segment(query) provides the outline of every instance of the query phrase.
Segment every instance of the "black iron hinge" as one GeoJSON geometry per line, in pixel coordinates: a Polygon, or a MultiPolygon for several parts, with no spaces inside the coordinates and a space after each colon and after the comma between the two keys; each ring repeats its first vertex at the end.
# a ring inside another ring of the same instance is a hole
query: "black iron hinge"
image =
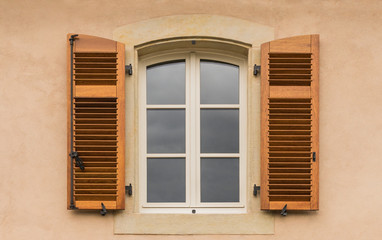
{"type": "Polygon", "coordinates": [[[129,74],[127,75],[132,75],[133,73],[132,65],[130,63],[129,65],[125,65],[125,73],[129,74]]]}
{"type": "Polygon", "coordinates": [[[130,184],[127,186],[125,186],[125,192],[130,196],[132,196],[132,185],[130,184]]]}
{"type": "Polygon", "coordinates": [[[257,196],[257,192],[260,191],[260,186],[257,186],[255,183],[254,186],[253,192],[254,196],[257,196]]]}
{"type": "Polygon", "coordinates": [[[78,34],[73,34],[75,35],[71,35],[70,40],[69,38],[70,45],[73,45],[73,43],[76,39],[78,36],[78,34]]]}
{"type": "Polygon", "coordinates": [[[261,66],[260,65],[256,65],[255,63],[254,68],[253,74],[256,76],[258,75],[258,72],[259,74],[261,70],[261,66]]]}

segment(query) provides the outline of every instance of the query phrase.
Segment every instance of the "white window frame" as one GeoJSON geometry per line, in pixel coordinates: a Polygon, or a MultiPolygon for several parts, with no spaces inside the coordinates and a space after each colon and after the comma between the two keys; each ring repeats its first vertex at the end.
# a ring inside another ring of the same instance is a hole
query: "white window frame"
{"type": "Polygon", "coordinates": [[[206,51],[192,49],[187,51],[172,51],[154,54],[145,56],[139,59],[138,87],[139,99],[139,168],[139,209],[140,213],[191,213],[194,209],[198,214],[203,213],[207,214],[218,213],[246,213],[247,171],[246,172],[247,160],[246,156],[247,150],[247,70],[247,60],[243,57],[222,51],[206,51]],[[231,203],[200,203],[200,157],[238,157],[240,169],[239,190],[240,194],[239,198],[239,202],[231,203]],[[147,203],[147,157],[184,157],[186,162],[186,199],[185,203],[147,203]],[[186,154],[147,154],[146,110],[151,109],[185,109],[186,115],[186,154]],[[239,153],[230,154],[224,153],[220,154],[200,153],[200,111],[201,107],[204,109],[208,108],[217,109],[239,109],[239,153]],[[154,64],[177,60],[185,59],[186,69],[186,81],[185,104],[169,105],[146,105],[146,67],[154,64]],[[200,63],[201,59],[223,62],[239,66],[239,104],[200,104],[200,63]],[[192,162],[191,159],[198,159],[192,162]]]}

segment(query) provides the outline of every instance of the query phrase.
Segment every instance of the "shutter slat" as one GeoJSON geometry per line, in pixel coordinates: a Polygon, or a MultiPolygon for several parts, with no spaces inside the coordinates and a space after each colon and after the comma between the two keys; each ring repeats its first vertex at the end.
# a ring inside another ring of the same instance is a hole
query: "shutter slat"
{"type": "Polygon", "coordinates": [[[84,166],[87,167],[112,167],[116,166],[116,162],[104,162],[90,161],[86,161],[85,163],[84,161],[84,166]]]}
{"type": "MultiPolygon", "coordinates": [[[[80,209],[101,209],[101,202],[113,209],[124,209],[124,91],[124,70],[125,66],[124,57],[124,45],[114,41],[80,34],[74,42],[73,65],[73,87],[75,94],[73,100],[73,147],[83,162],[85,169],[83,170],[73,164],[73,194],[76,206],[80,209]]],[[[69,170],[71,159],[69,159],[68,170],[68,184],[70,181],[69,170]]],[[[68,136],[68,147],[71,139],[68,136]]],[[[70,90],[70,80],[68,85],[70,90]]]]}
{"type": "Polygon", "coordinates": [[[118,125],[116,124],[76,124],[74,125],[76,129],[113,129],[117,128],[118,125]]]}
{"type": "Polygon", "coordinates": [[[311,35],[273,41],[262,45],[261,54],[262,67],[261,72],[262,83],[261,96],[261,175],[261,184],[265,191],[261,196],[261,207],[265,210],[281,210],[286,203],[290,209],[301,210],[318,210],[318,204],[318,164],[312,160],[313,152],[318,152],[318,103],[317,99],[318,89],[318,47],[314,48],[313,45],[318,45],[318,36],[311,35]]]}
{"type": "Polygon", "coordinates": [[[100,73],[116,73],[117,69],[118,68],[96,68],[98,67],[90,68],[82,67],[78,67],[73,69],[78,73],[76,74],[82,74],[86,73],[88,74],[93,73],[91,74],[100,73]]]}
{"type": "MultiPolygon", "coordinates": [[[[292,73],[294,74],[289,73],[281,74],[271,73],[267,76],[269,76],[270,80],[275,79],[296,79],[294,80],[301,79],[310,79],[311,75],[312,74],[300,74],[292,73]]],[[[82,74],[80,75],[90,76],[92,76],[89,74],[82,74]]],[[[79,75],[81,74],[77,74],[79,75]]]]}
{"type": "Polygon", "coordinates": [[[312,64],[310,63],[290,63],[286,62],[288,63],[269,63],[268,65],[273,67],[274,68],[304,68],[310,68],[312,64]]]}
{"type": "Polygon", "coordinates": [[[102,187],[102,186],[109,187],[117,186],[117,184],[104,183],[104,184],[91,183],[87,184],[82,184],[78,183],[80,184],[76,184],[76,188],[83,188],[95,186],[102,187]]]}
{"type": "Polygon", "coordinates": [[[274,194],[279,194],[283,195],[284,194],[288,194],[288,192],[299,193],[299,192],[303,194],[310,195],[311,190],[299,189],[271,189],[268,191],[274,194]]]}
{"type": "Polygon", "coordinates": [[[74,177],[75,184],[80,183],[87,183],[85,184],[92,183],[115,183],[117,182],[116,178],[94,178],[90,179],[78,178],[74,177]]]}
{"type": "Polygon", "coordinates": [[[114,144],[113,142],[113,145],[108,145],[102,142],[100,143],[102,144],[96,145],[98,144],[92,145],[84,144],[76,143],[79,144],[74,146],[77,147],[81,147],[92,148],[92,147],[96,148],[100,147],[98,148],[115,148],[117,147],[115,142],[114,144]]]}
{"type": "Polygon", "coordinates": [[[269,163],[276,163],[293,162],[301,162],[305,163],[306,162],[310,162],[311,160],[311,158],[309,157],[295,157],[297,156],[291,157],[283,156],[281,157],[269,157],[269,163]]]}
{"type": "Polygon", "coordinates": [[[76,102],[75,105],[88,105],[86,104],[93,105],[104,105],[108,106],[110,105],[114,105],[117,103],[115,102],[76,102]]]}
{"type": "Polygon", "coordinates": [[[84,68],[86,69],[91,68],[114,68],[118,65],[117,63],[103,62],[76,62],[78,63],[74,63],[75,67],[75,69],[79,69],[84,68]]]}
{"type": "Polygon", "coordinates": [[[104,194],[102,195],[108,194],[106,195],[113,194],[113,195],[117,194],[117,190],[111,189],[75,189],[76,196],[78,196],[84,194],[93,194],[91,195],[100,194],[104,194]]]}
{"type": "Polygon", "coordinates": [[[269,196],[270,201],[284,201],[288,203],[286,204],[292,204],[287,202],[289,201],[309,201],[311,200],[311,196],[307,196],[293,195],[279,195],[277,196],[269,196]]]}
{"type": "Polygon", "coordinates": [[[308,167],[313,163],[307,162],[309,163],[305,162],[296,162],[290,161],[292,162],[283,161],[285,162],[269,162],[269,165],[272,165],[276,167],[277,166],[282,166],[280,167],[288,166],[297,167],[299,166],[308,167]]]}
{"type": "Polygon", "coordinates": [[[75,144],[90,145],[99,145],[104,146],[115,145],[119,142],[115,140],[74,140],[75,144]]]}
{"type": "MultiPolygon", "coordinates": [[[[112,172],[118,168],[115,167],[89,167],[84,171],[89,172],[96,171],[107,172],[111,171],[112,172]]],[[[80,168],[75,168],[76,170],[80,170],[80,168]]]]}
{"type": "Polygon", "coordinates": [[[309,189],[311,188],[311,184],[269,184],[269,187],[270,191],[275,189],[276,190],[283,189],[287,190],[300,189],[309,189]]]}

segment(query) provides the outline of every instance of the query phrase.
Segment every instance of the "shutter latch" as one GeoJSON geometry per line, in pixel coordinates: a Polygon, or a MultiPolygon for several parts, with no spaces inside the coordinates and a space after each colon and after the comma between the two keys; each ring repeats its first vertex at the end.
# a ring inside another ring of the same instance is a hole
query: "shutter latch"
{"type": "Polygon", "coordinates": [[[260,74],[261,66],[260,65],[256,65],[255,63],[254,68],[253,74],[256,76],[258,75],[259,72],[260,74]]]}
{"type": "Polygon", "coordinates": [[[257,191],[260,191],[260,186],[257,186],[255,183],[254,186],[253,192],[254,196],[257,196],[257,191]]]}
{"type": "Polygon", "coordinates": [[[129,74],[127,75],[132,75],[133,73],[132,65],[130,63],[129,65],[125,65],[125,73],[129,74]]]}
{"type": "Polygon", "coordinates": [[[74,157],[75,161],[75,165],[81,169],[81,170],[85,170],[85,168],[83,164],[83,162],[78,155],[78,152],[74,151],[73,151],[68,155],[73,159],[74,157]]]}
{"type": "Polygon", "coordinates": [[[132,187],[131,183],[127,186],[125,186],[125,192],[128,193],[129,196],[132,196],[132,187]]]}
{"type": "Polygon", "coordinates": [[[281,215],[283,216],[287,216],[287,204],[285,204],[285,205],[281,211],[281,215]]]}
{"type": "Polygon", "coordinates": [[[106,215],[107,211],[105,206],[102,202],[101,204],[101,208],[102,208],[100,212],[101,215],[104,216],[106,215]]]}

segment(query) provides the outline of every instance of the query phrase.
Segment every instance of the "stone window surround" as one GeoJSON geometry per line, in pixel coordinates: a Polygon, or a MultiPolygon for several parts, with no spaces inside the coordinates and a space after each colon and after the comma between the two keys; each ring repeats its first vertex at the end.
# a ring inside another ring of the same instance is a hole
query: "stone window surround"
{"type": "Polygon", "coordinates": [[[230,17],[213,15],[197,14],[195,15],[179,15],[156,18],[130,24],[117,28],[113,33],[113,39],[125,44],[126,52],[126,64],[132,64],[134,75],[126,77],[126,184],[133,184],[133,196],[126,196],[126,211],[116,211],[114,218],[114,234],[274,234],[274,218],[272,214],[260,210],[260,197],[254,197],[252,191],[253,184],[260,184],[260,78],[253,76],[253,64],[260,64],[260,44],[274,39],[274,29],[270,27],[244,20],[230,17]],[[246,56],[248,65],[247,80],[247,147],[247,214],[139,214],[139,189],[135,188],[138,184],[138,162],[139,158],[138,113],[139,106],[138,101],[138,58],[147,54],[175,49],[189,49],[195,47],[202,50],[228,51],[246,56]],[[195,44],[191,41],[195,39],[195,44]]]}

